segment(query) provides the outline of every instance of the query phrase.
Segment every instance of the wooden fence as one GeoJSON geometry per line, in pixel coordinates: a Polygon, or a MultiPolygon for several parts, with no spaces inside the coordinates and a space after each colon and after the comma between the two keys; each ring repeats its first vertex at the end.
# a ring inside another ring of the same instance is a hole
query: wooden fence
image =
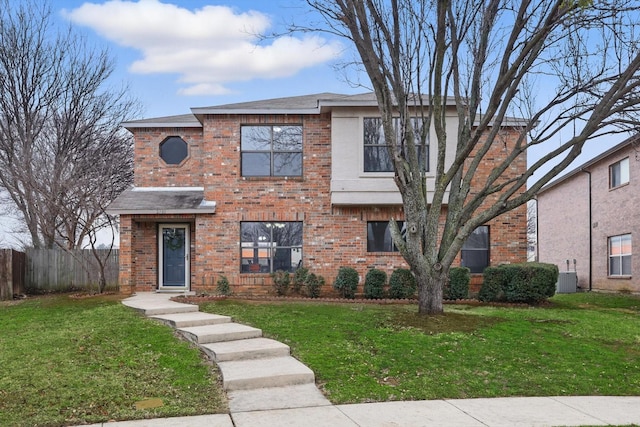
{"type": "Polygon", "coordinates": [[[7,300],[12,299],[15,295],[24,293],[25,286],[25,276],[26,258],[25,253],[16,251],[11,249],[0,249],[0,300],[7,300]]]}
{"type": "MultiPolygon", "coordinates": [[[[99,265],[91,250],[77,250],[68,252],[56,249],[28,249],[26,252],[25,287],[27,293],[54,292],[61,292],[74,290],[97,291],[99,280],[99,265]]],[[[118,288],[119,260],[119,253],[117,249],[113,249],[107,259],[108,249],[99,249],[98,253],[105,266],[106,290],[114,290],[118,288]]]]}

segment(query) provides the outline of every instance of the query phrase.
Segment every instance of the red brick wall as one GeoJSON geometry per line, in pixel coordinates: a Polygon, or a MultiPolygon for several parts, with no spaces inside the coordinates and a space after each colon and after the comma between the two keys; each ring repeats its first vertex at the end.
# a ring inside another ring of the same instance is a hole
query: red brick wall
{"type": "MultiPolygon", "coordinates": [[[[191,288],[196,291],[215,291],[217,281],[222,274],[228,277],[233,293],[261,295],[273,292],[269,274],[240,274],[240,221],[303,221],[303,264],[313,272],[324,276],[327,282],[322,294],[332,294],[332,282],[339,267],[350,266],[357,269],[361,277],[358,291],[362,292],[363,281],[368,269],[375,267],[390,273],[396,268],[407,266],[398,253],[367,253],[367,221],[386,221],[392,217],[403,220],[402,206],[375,207],[371,206],[351,207],[332,206],[330,191],[331,163],[330,114],[313,116],[283,115],[209,116],[205,118],[202,136],[192,129],[158,130],[146,129],[136,130],[136,186],[204,186],[206,199],[217,202],[216,213],[189,217],[122,216],[121,255],[122,262],[121,281],[124,290],[148,291],[157,288],[157,222],[183,221],[192,223],[191,288]],[[303,176],[291,178],[243,178],[240,173],[240,124],[303,124],[303,176]],[[170,135],[179,135],[189,143],[190,158],[178,166],[167,166],[158,158],[159,143],[170,135]],[[130,244],[134,247],[131,252],[124,247],[130,244]]],[[[491,263],[526,261],[526,211],[524,207],[489,223],[491,242],[491,263]]],[[[512,167],[515,174],[524,163],[519,161],[512,167]]],[[[489,173],[492,168],[488,164],[479,174],[489,173]]]]}

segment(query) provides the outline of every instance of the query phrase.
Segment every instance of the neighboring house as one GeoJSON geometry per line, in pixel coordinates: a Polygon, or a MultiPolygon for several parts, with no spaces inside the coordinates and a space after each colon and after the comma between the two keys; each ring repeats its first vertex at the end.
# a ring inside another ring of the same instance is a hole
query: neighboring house
{"type": "Polygon", "coordinates": [[[578,285],[582,290],[625,291],[640,292],[640,263],[633,260],[633,245],[638,243],[640,234],[640,148],[638,135],[628,139],[544,187],[537,196],[538,206],[538,252],[540,261],[556,264],[563,271],[577,271],[578,285]]]}
{"type": "MultiPolygon", "coordinates": [[[[406,264],[391,242],[388,226],[389,219],[403,220],[402,200],[393,179],[393,172],[381,134],[377,104],[373,94],[351,96],[323,93],[312,95],[191,109],[192,114],[127,122],[123,125],[135,138],[135,188],[126,191],[112,203],[107,212],[120,215],[120,285],[122,292],[159,290],[176,291],[214,291],[219,278],[226,275],[235,294],[266,294],[272,291],[270,272],[277,270],[294,271],[301,265],[326,278],[325,295],[331,292],[331,284],[340,266],[356,267],[362,280],[370,268],[379,268],[389,273],[406,264]]],[[[478,228],[462,250],[463,263],[479,273],[489,264],[526,261],[526,210],[523,206],[478,228]]],[[[503,128],[490,156],[499,159],[522,131],[515,122],[514,127],[503,128]]],[[[436,145],[419,147],[429,185],[434,179],[436,145]]],[[[521,175],[527,166],[523,155],[510,168],[509,174],[521,175]]],[[[452,104],[447,134],[456,135],[456,115],[452,104]]],[[[487,163],[478,172],[478,178],[490,173],[492,165],[487,163]]],[[[456,143],[452,137],[448,158],[452,158],[456,143]]]]}

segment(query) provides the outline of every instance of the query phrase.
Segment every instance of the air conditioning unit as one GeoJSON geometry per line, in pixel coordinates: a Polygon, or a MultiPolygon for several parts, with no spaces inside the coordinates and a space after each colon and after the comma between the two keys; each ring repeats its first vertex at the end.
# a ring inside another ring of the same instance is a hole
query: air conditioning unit
{"type": "Polygon", "coordinates": [[[577,290],[577,284],[578,282],[577,277],[577,273],[574,271],[566,271],[564,272],[560,272],[558,277],[558,281],[556,285],[556,293],[575,293],[577,290]]]}

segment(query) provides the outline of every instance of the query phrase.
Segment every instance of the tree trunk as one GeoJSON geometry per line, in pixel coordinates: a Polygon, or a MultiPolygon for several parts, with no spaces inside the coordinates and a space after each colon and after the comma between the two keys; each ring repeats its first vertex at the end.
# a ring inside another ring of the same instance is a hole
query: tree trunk
{"type": "Polygon", "coordinates": [[[415,273],[418,290],[418,313],[425,315],[439,315],[444,314],[443,303],[443,290],[449,273],[443,273],[444,268],[439,271],[433,270],[424,274],[415,273]]]}

